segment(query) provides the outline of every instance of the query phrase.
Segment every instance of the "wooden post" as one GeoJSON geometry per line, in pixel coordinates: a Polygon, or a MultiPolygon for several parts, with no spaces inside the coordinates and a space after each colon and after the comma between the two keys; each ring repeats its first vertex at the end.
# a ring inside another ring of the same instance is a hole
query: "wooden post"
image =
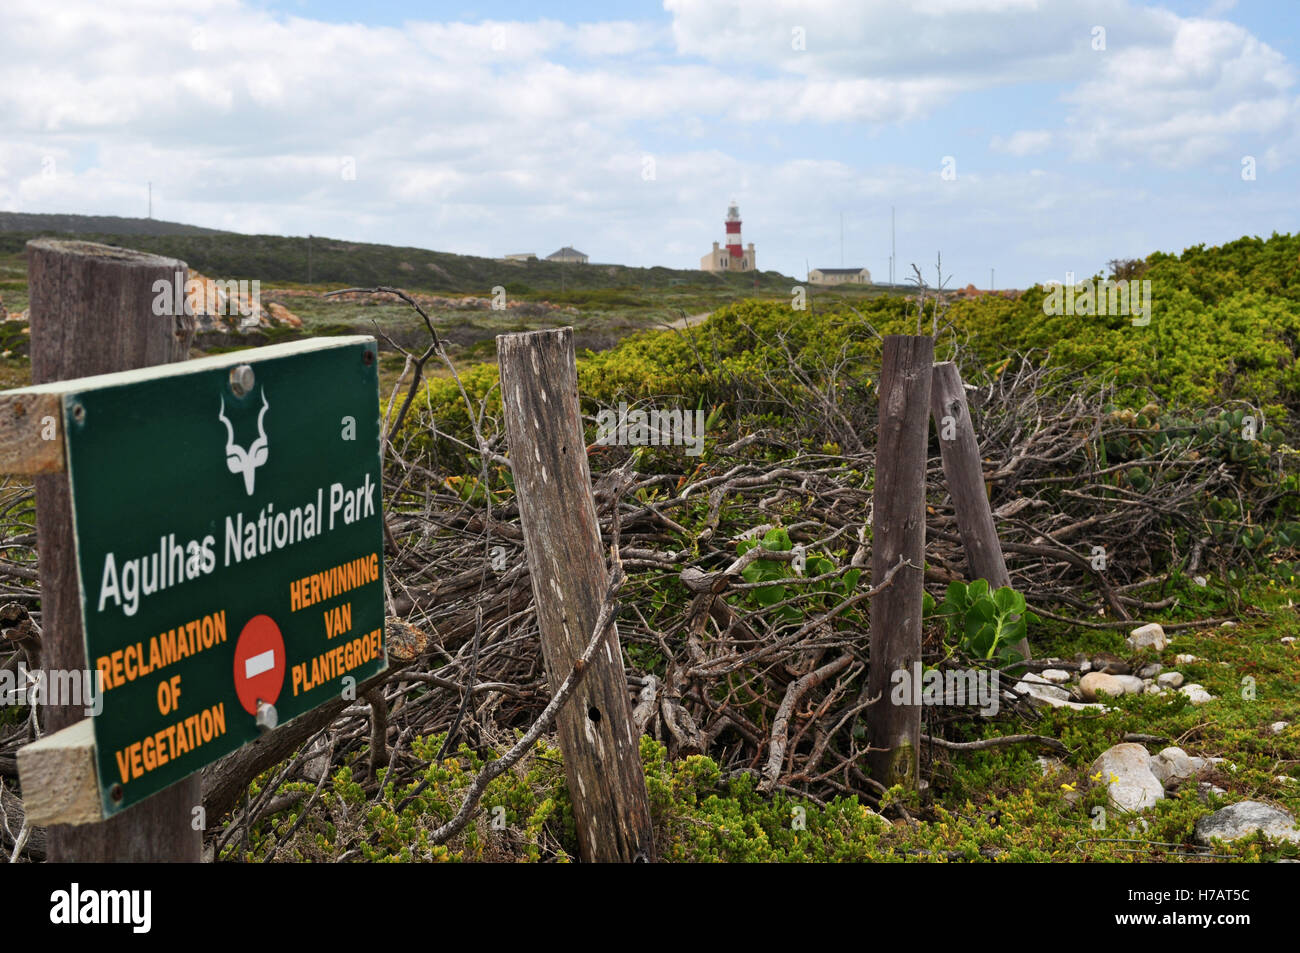
{"type": "MultiPolygon", "coordinates": [[[[593,634],[608,582],[580,416],[572,327],[497,336],[503,411],[546,668],[552,692],[561,685],[593,634]]],[[[633,729],[627,684],[616,626],[611,626],[604,651],[597,654],[570,702],[558,713],[557,726],[582,858],[591,861],[653,861],[655,857],[647,789],[639,757],[639,739],[633,729]]]]}
{"type": "MultiPolygon", "coordinates": [[[[194,323],[183,314],[154,315],[155,281],[166,280],[169,302],[175,302],[174,282],[180,280],[182,292],[189,273],[184,262],[125,249],[85,242],[39,239],[27,243],[32,376],[36,384],[133,369],[187,359],[194,323]]],[[[197,776],[179,783],[106,822],[79,826],[53,825],[48,829],[47,854],[49,860],[87,862],[144,861],[198,862],[201,856],[202,824],[194,824],[194,809],[202,804],[197,776]]],[[[43,662],[46,670],[84,671],[86,666],[68,479],[66,472],[36,476],[37,541],[42,598],[43,662]]],[[[81,706],[46,706],[44,726],[47,733],[66,728],[86,717],[81,706]]]]}
{"type": "MultiPolygon", "coordinates": [[[[939,440],[945,478],[953,501],[963,547],[967,557],[969,580],[986,579],[993,590],[1011,584],[987,495],[978,442],[973,426],[962,380],[955,362],[934,363],[931,397],[931,412],[939,440]]],[[[1026,659],[1031,657],[1027,639],[1022,639],[1015,649],[1026,659]]]]}
{"type": "Polygon", "coordinates": [[[921,661],[926,469],[933,341],[932,337],[891,335],[884,339],[879,397],[878,439],[872,521],[872,585],[879,586],[901,557],[911,565],[898,569],[890,584],[871,600],[869,697],[880,696],[868,709],[869,766],[871,777],[887,787],[899,784],[914,789],[919,775],[920,698],[910,697],[907,704],[894,703],[894,672],[904,672],[911,681],[913,665],[921,661]]]}

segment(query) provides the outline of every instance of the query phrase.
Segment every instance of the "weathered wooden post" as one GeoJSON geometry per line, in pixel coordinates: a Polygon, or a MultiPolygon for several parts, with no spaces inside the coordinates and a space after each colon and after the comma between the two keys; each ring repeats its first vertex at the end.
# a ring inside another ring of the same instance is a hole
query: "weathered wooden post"
{"type": "MultiPolygon", "coordinates": [[[[591,638],[607,587],[607,575],[580,416],[572,328],[497,336],[503,411],[546,668],[552,691],[558,689],[591,638]]],[[[582,857],[590,861],[654,861],[655,855],[648,798],[617,631],[612,625],[604,649],[587,669],[576,694],[557,716],[557,727],[582,857]]]]}
{"type": "Polygon", "coordinates": [[[921,661],[926,469],[933,341],[932,337],[891,335],[884,339],[879,396],[879,419],[872,527],[872,586],[880,586],[901,558],[909,564],[897,570],[890,584],[871,600],[869,695],[878,699],[868,709],[869,768],[872,778],[888,787],[898,784],[915,788],[919,772],[920,700],[911,693],[900,703],[894,696],[895,672],[902,672],[910,682],[913,664],[921,661]]]}
{"type": "MultiPolygon", "coordinates": [[[[181,314],[154,315],[155,282],[165,281],[170,301],[178,279],[182,293],[188,274],[185,262],[130,250],[85,242],[38,239],[27,244],[32,376],[35,384],[145,367],[187,359],[194,326],[181,314]]],[[[200,861],[202,825],[194,825],[194,811],[201,803],[199,777],[195,776],[179,783],[107,822],[80,826],[52,825],[47,832],[47,857],[55,861],[200,861]]],[[[81,672],[86,668],[68,475],[64,472],[36,476],[37,539],[42,597],[43,660],[45,671],[81,672]]],[[[45,731],[57,731],[85,719],[82,706],[46,706],[45,731]]]]}
{"type": "MultiPolygon", "coordinates": [[[[961,538],[968,562],[969,579],[986,579],[993,590],[1011,584],[987,495],[979,449],[960,373],[954,362],[934,363],[931,397],[931,412],[938,435],[945,478],[953,501],[961,538]]],[[[1027,638],[1014,647],[1026,659],[1031,657],[1027,638]]]]}

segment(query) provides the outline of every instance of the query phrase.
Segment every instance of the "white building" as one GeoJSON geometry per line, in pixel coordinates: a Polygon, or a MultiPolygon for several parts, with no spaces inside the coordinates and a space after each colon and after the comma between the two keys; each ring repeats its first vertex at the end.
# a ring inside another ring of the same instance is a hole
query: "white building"
{"type": "Polygon", "coordinates": [[[871,277],[867,268],[819,268],[811,270],[808,280],[814,284],[828,285],[848,283],[861,284],[871,284],[871,277]]]}

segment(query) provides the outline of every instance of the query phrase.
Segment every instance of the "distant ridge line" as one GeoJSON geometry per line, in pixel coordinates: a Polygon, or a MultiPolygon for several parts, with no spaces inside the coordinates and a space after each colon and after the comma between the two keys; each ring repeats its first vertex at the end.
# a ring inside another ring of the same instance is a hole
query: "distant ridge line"
{"type": "Polygon", "coordinates": [[[124,235],[213,235],[236,234],[227,231],[147,218],[49,213],[25,213],[0,211],[0,232],[23,232],[50,231],[74,234],[85,233],[124,235]]]}

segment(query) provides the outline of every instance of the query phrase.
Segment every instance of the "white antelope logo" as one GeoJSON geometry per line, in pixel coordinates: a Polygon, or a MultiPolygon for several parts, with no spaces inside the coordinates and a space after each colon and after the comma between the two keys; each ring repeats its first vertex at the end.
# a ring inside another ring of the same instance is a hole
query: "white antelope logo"
{"type": "Polygon", "coordinates": [[[259,437],[245,450],[234,443],[233,427],[224,412],[224,397],[221,398],[221,410],[218,418],[225,424],[228,435],[226,450],[228,468],[232,474],[242,474],[248,495],[253,495],[256,468],[265,463],[269,453],[268,439],[262,422],[269,406],[263,389],[262,396],[262,408],[258,416],[259,437]]]}

